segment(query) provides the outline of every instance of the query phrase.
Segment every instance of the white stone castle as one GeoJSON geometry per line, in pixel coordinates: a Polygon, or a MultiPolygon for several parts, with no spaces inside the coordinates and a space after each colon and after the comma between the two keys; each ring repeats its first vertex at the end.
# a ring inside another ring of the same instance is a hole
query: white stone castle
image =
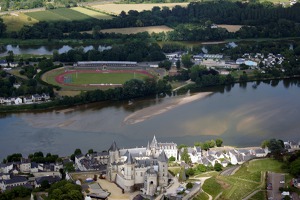
{"type": "Polygon", "coordinates": [[[107,166],[107,180],[114,182],[120,187],[124,189],[124,191],[129,192],[139,190],[143,192],[143,194],[153,196],[157,191],[161,190],[168,185],[168,157],[175,156],[173,157],[177,158],[177,144],[173,143],[158,143],[154,135],[154,137],[150,145],[148,144],[147,148],[143,147],[141,148],[123,149],[119,150],[115,142],[113,143],[108,151],[109,153],[109,158],[107,166]]]}

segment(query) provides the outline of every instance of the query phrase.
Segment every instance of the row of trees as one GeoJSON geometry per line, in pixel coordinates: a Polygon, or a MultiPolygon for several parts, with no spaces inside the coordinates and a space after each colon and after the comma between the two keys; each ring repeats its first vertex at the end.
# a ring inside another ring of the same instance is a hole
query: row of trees
{"type": "Polygon", "coordinates": [[[53,54],[53,61],[69,62],[86,61],[135,61],[139,62],[146,61],[160,61],[166,58],[160,47],[157,43],[152,43],[148,44],[144,41],[137,40],[139,41],[134,41],[119,45],[112,46],[112,48],[108,50],[101,51],[94,49],[84,52],[83,48],[76,48],[68,51],[68,52],[60,54],[56,51],[53,54]]]}
{"type": "MultiPolygon", "coordinates": [[[[51,153],[47,153],[45,157],[42,152],[39,151],[32,154],[29,154],[28,157],[32,162],[41,163],[54,163],[60,161],[62,160],[60,159],[59,159],[58,155],[52,155],[51,153]]],[[[20,153],[16,153],[9,155],[4,159],[3,158],[3,163],[16,162],[20,162],[22,158],[22,154],[20,153]]]]}
{"type": "Polygon", "coordinates": [[[109,28],[138,27],[160,25],[169,25],[175,28],[172,32],[156,34],[152,36],[158,40],[181,40],[185,41],[210,40],[222,40],[226,38],[238,37],[240,38],[271,37],[275,38],[282,37],[289,37],[299,35],[299,26],[300,18],[298,14],[300,10],[298,3],[291,7],[286,8],[268,3],[247,3],[224,1],[217,2],[192,2],[186,7],[175,6],[171,9],[167,7],[155,7],[150,11],[145,11],[139,12],[132,10],[127,13],[121,12],[119,16],[110,20],[100,20],[76,21],[70,22],[66,21],[52,22],[41,22],[37,23],[32,26],[25,26],[18,32],[13,32],[8,36],[12,37],[25,39],[38,38],[58,39],[65,38],[79,38],[83,39],[92,38],[96,39],[109,37],[113,38],[117,37],[121,38],[126,37],[116,34],[108,34],[100,33],[99,30],[109,28]],[[233,34],[221,28],[214,29],[210,28],[211,23],[224,24],[237,24],[246,25],[241,30],[233,34]],[[92,34],[80,34],[79,31],[94,30],[92,34]],[[65,35],[62,33],[71,33],[65,35]]]}

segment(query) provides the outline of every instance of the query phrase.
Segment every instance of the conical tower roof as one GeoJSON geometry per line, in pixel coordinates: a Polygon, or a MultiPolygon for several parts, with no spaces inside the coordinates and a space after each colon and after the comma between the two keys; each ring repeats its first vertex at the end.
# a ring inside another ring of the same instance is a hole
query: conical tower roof
{"type": "Polygon", "coordinates": [[[163,150],[158,157],[157,160],[161,162],[168,162],[168,159],[164,151],[165,150],[163,150]]]}
{"type": "Polygon", "coordinates": [[[129,153],[127,157],[127,159],[125,163],[128,164],[134,164],[134,161],[130,153],[129,153]]]}
{"type": "Polygon", "coordinates": [[[115,141],[114,141],[108,151],[117,151],[118,149],[118,148],[115,141]]]}
{"type": "Polygon", "coordinates": [[[156,139],[155,134],[153,138],[153,139],[150,145],[150,147],[157,147],[158,144],[156,139]]]}

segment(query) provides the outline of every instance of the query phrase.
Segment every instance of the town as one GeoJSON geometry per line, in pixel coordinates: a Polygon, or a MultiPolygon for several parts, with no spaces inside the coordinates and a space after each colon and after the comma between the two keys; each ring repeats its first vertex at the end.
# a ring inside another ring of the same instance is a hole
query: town
{"type": "MultiPolygon", "coordinates": [[[[263,142],[261,147],[237,148],[223,145],[222,139],[207,141],[202,144],[197,143],[192,148],[185,145],[178,145],[172,142],[158,142],[155,136],[146,146],[131,148],[119,148],[116,142],[113,142],[109,149],[98,152],[91,150],[83,155],[80,149],[76,149],[74,153],[71,157],[61,157],[54,155],[48,154],[44,157],[42,152],[37,152],[25,158],[20,154],[15,154],[8,156],[0,166],[0,188],[2,193],[6,193],[13,190],[18,187],[24,187],[34,192],[31,194],[39,197],[46,194],[51,185],[64,179],[81,186],[82,195],[87,199],[119,199],[122,195],[122,199],[160,199],[164,198],[171,199],[191,199],[204,192],[202,188],[206,179],[201,178],[197,179],[194,173],[198,169],[202,168],[203,175],[210,171],[217,171],[220,175],[230,177],[239,170],[245,164],[259,160],[269,159],[278,149],[274,148],[278,141],[273,139],[263,142]],[[180,169],[175,174],[174,169],[180,169]]],[[[278,187],[284,188],[285,181],[284,174],[277,174],[274,172],[268,172],[267,177],[268,183],[266,187],[269,197],[279,196],[280,197],[290,196],[289,191],[280,192],[278,187]],[[276,176],[280,178],[280,185],[272,182],[274,178],[270,176],[276,176]]],[[[283,143],[285,147],[280,151],[291,155],[300,150],[300,143],[289,141],[283,143]]],[[[297,176],[290,181],[295,188],[299,188],[297,176]]]]}

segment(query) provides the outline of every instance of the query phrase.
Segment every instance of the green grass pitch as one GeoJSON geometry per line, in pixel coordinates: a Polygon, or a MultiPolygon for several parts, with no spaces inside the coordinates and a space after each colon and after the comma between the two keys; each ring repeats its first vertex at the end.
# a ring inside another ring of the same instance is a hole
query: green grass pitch
{"type": "Polygon", "coordinates": [[[77,85],[88,84],[122,84],[131,79],[133,79],[133,78],[142,80],[148,76],[144,74],[135,73],[131,72],[132,73],[84,73],[80,72],[82,73],[72,73],[72,80],[71,84],[77,85]]]}

